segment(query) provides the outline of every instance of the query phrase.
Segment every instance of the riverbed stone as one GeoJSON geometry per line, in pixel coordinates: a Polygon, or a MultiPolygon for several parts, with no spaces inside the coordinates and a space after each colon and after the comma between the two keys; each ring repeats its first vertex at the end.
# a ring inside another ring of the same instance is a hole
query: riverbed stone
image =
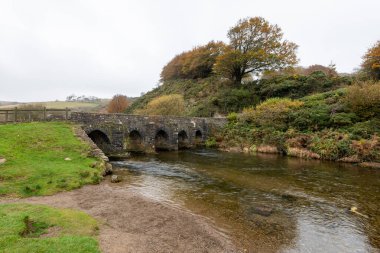
{"type": "Polygon", "coordinates": [[[116,183],[121,182],[121,177],[117,175],[112,175],[111,180],[112,183],[116,183]]]}
{"type": "Polygon", "coordinates": [[[113,168],[112,164],[108,163],[106,163],[105,168],[103,175],[103,176],[110,175],[113,173],[113,168]]]}
{"type": "Polygon", "coordinates": [[[250,208],[250,212],[263,216],[267,217],[271,215],[273,212],[274,211],[273,208],[265,206],[257,206],[250,208]]]}

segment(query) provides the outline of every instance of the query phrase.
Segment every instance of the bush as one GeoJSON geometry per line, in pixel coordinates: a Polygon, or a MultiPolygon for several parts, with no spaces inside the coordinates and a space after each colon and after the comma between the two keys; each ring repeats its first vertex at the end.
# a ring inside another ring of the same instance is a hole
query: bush
{"type": "Polygon", "coordinates": [[[238,116],[238,114],[234,112],[230,113],[229,113],[227,117],[227,119],[230,123],[237,122],[238,116]]]}
{"type": "Polygon", "coordinates": [[[351,110],[357,114],[361,119],[367,120],[375,117],[380,118],[380,82],[373,83],[371,82],[365,82],[363,83],[359,83],[348,88],[347,93],[345,98],[347,103],[351,110]]]}
{"type": "Polygon", "coordinates": [[[350,146],[351,142],[348,135],[333,131],[325,130],[313,136],[310,146],[312,151],[320,155],[322,159],[331,160],[338,160],[338,159],[352,154],[352,150],[350,146]]]}
{"type": "Polygon", "coordinates": [[[137,111],[138,114],[143,115],[152,115],[181,116],[185,115],[185,109],[183,96],[178,94],[173,94],[171,95],[166,95],[158,97],[152,100],[147,104],[145,108],[137,111]]]}
{"type": "Polygon", "coordinates": [[[205,143],[206,147],[209,148],[214,148],[218,146],[218,145],[215,138],[211,137],[212,138],[207,139],[205,143]]]}
{"type": "Polygon", "coordinates": [[[286,98],[271,98],[262,103],[255,108],[245,108],[240,116],[240,120],[252,123],[257,126],[266,127],[272,127],[276,129],[283,129],[287,127],[289,113],[290,111],[298,108],[303,105],[303,102],[286,98]]]}
{"type": "Polygon", "coordinates": [[[352,148],[361,160],[368,161],[376,161],[380,160],[380,139],[378,136],[374,135],[371,139],[368,140],[362,139],[358,141],[353,141],[352,146],[352,148]]]}

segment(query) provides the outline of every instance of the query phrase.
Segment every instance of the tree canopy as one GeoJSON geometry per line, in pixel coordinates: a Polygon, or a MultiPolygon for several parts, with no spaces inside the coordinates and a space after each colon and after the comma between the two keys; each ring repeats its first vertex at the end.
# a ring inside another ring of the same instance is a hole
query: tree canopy
{"type": "Polygon", "coordinates": [[[207,44],[203,46],[196,47],[189,51],[184,52],[174,57],[163,69],[161,73],[161,79],[164,81],[168,80],[181,79],[190,79],[205,78],[211,75],[213,70],[213,66],[216,60],[216,57],[221,54],[224,44],[223,42],[216,42],[212,41],[207,44]]]}
{"type": "Polygon", "coordinates": [[[243,77],[251,73],[256,74],[270,70],[279,70],[288,67],[297,63],[296,50],[298,46],[296,44],[283,39],[283,34],[280,28],[276,25],[272,25],[262,17],[255,17],[240,20],[237,25],[231,28],[228,33],[228,37],[230,41],[229,45],[224,47],[224,52],[217,57],[214,70],[217,73],[234,81],[240,85],[243,77]]]}
{"type": "Polygon", "coordinates": [[[118,95],[113,96],[112,100],[110,101],[108,105],[107,110],[110,113],[122,113],[125,111],[129,104],[127,97],[123,95],[118,94],[118,95]]]}
{"type": "Polygon", "coordinates": [[[362,69],[372,78],[376,80],[380,80],[380,39],[373,47],[369,48],[365,55],[363,57],[362,69]]]}

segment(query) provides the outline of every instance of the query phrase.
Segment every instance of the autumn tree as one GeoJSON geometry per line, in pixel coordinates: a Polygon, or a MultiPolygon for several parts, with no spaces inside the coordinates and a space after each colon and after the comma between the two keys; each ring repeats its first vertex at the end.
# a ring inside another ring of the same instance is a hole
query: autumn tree
{"type": "Polygon", "coordinates": [[[373,47],[369,48],[365,55],[363,57],[362,69],[372,78],[376,80],[380,80],[380,41],[378,41],[373,47]]]}
{"type": "Polygon", "coordinates": [[[169,95],[165,95],[155,98],[148,103],[144,108],[137,111],[137,114],[144,115],[153,115],[180,116],[184,115],[185,111],[185,107],[184,100],[183,96],[179,94],[173,94],[169,95]]]}
{"type": "Polygon", "coordinates": [[[196,47],[189,51],[184,52],[174,57],[163,69],[161,73],[161,78],[163,81],[177,79],[191,79],[204,78],[209,76],[212,74],[213,66],[215,63],[217,56],[221,54],[224,44],[223,42],[216,42],[212,41],[207,44],[203,46],[196,47]]]}
{"type": "Polygon", "coordinates": [[[288,67],[297,63],[296,50],[298,45],[283,39],[283,34],[280,28],[276,25],[272,25],[262,17],[255,17],[240,20],[237,25],[231,28],[228,33],[228,37],[230,41],[229,45],[224,47],[224,52],[217,57],[214,68],[215,72],[234,81],[235,83],[240,84],[243,78],[249,74],[257,74],[266,71],[280,70],[284,68],[288,67]]]}
{"type": "Polygon", "coordinates": [[[127,97],[123,95],[118,94],[114,96],[113,96],[112,100],[109,103],[107,107],[107,109],[108,113],[122,113],[125,111],[129,104],[127,97]]]}

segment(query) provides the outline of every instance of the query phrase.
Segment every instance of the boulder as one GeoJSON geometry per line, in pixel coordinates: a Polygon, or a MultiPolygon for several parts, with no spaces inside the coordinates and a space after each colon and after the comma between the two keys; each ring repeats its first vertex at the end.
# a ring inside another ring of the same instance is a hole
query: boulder
{"type": "Polygon", "coordinates": [[[7,160],[5,158],[1,157],[0,158],[0,164],[4,164],[7,160]]]}
{"type": "Polygon", "coordinates": [[[67,161],[71,161],[71,158],[67,157],[63,160],[67,161]]]}
{"type": "Polygon", "coordinates": [[[112,175],[111,180],[112,183],[116,183],[121,182],[121,177],[117,175],[112,175]]]}
{"type": "Polygon", "coordinates": [[[112,164],[108,163],[106,163],[104,173],[103,171],[103,176],[111,175],[113,173],[113,169],[112,164]]]}

